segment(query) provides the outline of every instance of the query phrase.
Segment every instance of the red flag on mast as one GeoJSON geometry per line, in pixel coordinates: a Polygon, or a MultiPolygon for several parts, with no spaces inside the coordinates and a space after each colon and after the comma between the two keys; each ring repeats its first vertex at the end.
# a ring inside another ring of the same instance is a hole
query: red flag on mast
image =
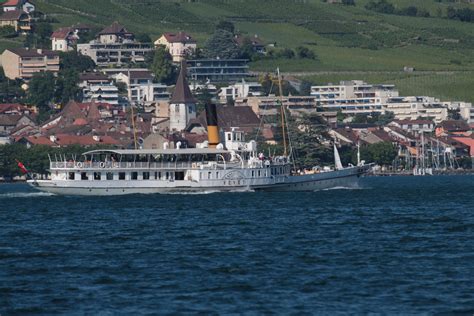
{"type": "Polygon", "coordinates": [[[23,173],[26,174],[28,173],[28,171],[24,165],[24,164],[17,160],[16,161],[18,166],[23,173]]]}

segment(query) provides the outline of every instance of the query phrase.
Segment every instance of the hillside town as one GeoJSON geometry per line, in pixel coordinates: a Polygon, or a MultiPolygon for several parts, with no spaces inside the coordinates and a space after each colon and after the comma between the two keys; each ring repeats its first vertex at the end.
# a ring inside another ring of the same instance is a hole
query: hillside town
{"type": "MultiPolygon", "coordinates": [[[[358,79],[313,85],[305,92],[301,80],[285,75],[281,83],[276,73],[258,74],[249,71],[248,58],[243,54],[227,57],[218,56],[211,58],[203,54],[192,34],[184,32],[168,32],[146,43],[117,21],[95,33],[93,26],[81,24],[57,28],[49,35],[50,49],[32,47],[8,48],[1,54],[0,61],[9,90],[1,91],[0,118],[0,145],[20,144],[26,147],[41,146],[59,148],[75,145],[85,147],[108,146],[116,148],[137,148],[150,149],[184,147],[198,147],[207,140],[207,123],[203,108],[206,103],[216,103],[220,134],[232,130],[243,131],[248,139],[255,138],[269,151],[279,150],[282,140],[278,118],[282,107],[288,113],[296,127],[292,137],[301,138],[310,130],[319,132],[314,138],[304,140],[320,147],[331,148],[333,142],[345,153],[344,163],[355,163],[355,151],[362,152],[362,158],[378,163],[380,172],[405,172],[422,165],[439,170],[471,169],[474,164],[474,109],[471,103],[460,100],[441,100],[427,95],[401,95],[395,85],[378,82],[368,83],[358,79]],[[39,99],[53,81],[61,82],[61,90],[53,88],[49,97],[39,99]],[[384,152],[383,145],[389,145],[389,153],[384,152]],[[283,85],[282,96],[277,89],[283,85]]],[[[30,32],[35,19],[35,5],[27,0],[9,0],[3,4],[0,25],[13,27],[16,32],[30,32]]],[[[234,34],[231,45],[237,50],[257,55],[265,55],[269,43],[257,35],[250,37],[234,34]]],[[[305,160],[304,167],[309,168],[318,163],[332,161],[331,152],[323,151],[320,156],[305,160]]]]}

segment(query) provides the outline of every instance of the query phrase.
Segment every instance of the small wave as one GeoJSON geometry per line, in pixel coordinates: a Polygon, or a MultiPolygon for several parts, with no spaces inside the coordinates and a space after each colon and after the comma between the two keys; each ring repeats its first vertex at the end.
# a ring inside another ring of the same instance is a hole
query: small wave
{"type": "Polygon", "coordinates": [[[321,191],[339,190],[362,190],[367,188],[359,187],[349,187],[341,186],[337,186],[335,187],[323,189],[321,191]]]}
{"type": "Polygon", "coordinates": [[[172,192],[168,192],[162,194],[177,195],[201,195],[219,193],[239,193],[250,192],[254,192],[254,190],[248,189],[238,189],[234,190],[212,190],[196,191],[192,191],[184,192],[186,191],[178,192],[180,191],[172,192]]]}
{"type": "Polygon", "coordinates": [[[51,196],[55,195],[53,193],[43,192],[9,192],[11,193],[6,193],[0,194],[0,199],[17,198],[37,197],[51,196]]]}

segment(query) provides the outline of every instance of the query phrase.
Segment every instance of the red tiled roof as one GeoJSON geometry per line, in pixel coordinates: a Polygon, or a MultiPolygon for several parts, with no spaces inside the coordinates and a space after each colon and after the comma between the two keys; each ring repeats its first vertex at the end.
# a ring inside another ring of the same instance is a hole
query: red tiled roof
{"type": "Polygon", "coordinates": [[[474,139],[471,137],[453,137],[453,139],[468,146],[469,146],[470,150],[470,156],[473,157],[474,157],[474,139]]]}
{"type": "Polygon", "coordinates": [[[0,104],[0,114],[8,111],[12,111],[15,110],[19,112],[28,111],[30,110],[25,106],[20,104],[14,103],[16,104],[0,104]]]}
{"type": "Polygon", "coordinates": [[[53,32],[51,36],[51,39],[55,38],[62,39],[66,39],[73,30],[71,27],[62,27],[64,28],[60,28],[53,32]]]}
{"type": "Polygon", "coordinates": [[[196,43],[196,41],[188,34],[184,32],[173,33],[167,32],[163,34],[163,35],[169,43],[196,43]]]}
{"type": "Polygon", "coordinates": [[[470,128],[468,124],[465,121],[461,120],[451,120],[447,121],[444,121],[439,124],[440,127],[447,131],[468,131],[470,128]]]}
{"type": "Polygon", "coordinates": [[[147,70],[142,70],[144,71],[133,71],[125,72],[124,74],[128,76],[129,75],[130,75],[130,79],[153,79],[153,76],[151,71],[147,70]]]}
{"type": "Polygon", "coordinates": [[[97,80],[106,81],[110,80],[106,75],[100,72],[85,72],[87,73],[83,73],[79,74],[79,80],[82,81],[88,81],[97,80]]]}
{"type": "Polygon", "coordinates": [[[0,20],[2,21],[6,21],[19,20],[22,15],[27,13],[21,10],[10,10],[12,11],[7,11],[2,13],[0,16],[0,20]]]}
{"type": "Polygon", "coordinates": [[[7,1],[1,5],[4,7],[7,6],[18,6],[20,0],[9,0],[7,1]]]}
{"type": "Polygon", "coordinates": [[[43,57],[45,56],[41,54],[37,52],[38,51],[34,49],[16,48],[8,48],[7,50],[21,57],[43,57]]]}
{"type": "Polygon", "coordinates": [[[93,135],[83,135],[77,136],[79,135],[58,134],[56,137],[56,143],[61,146],[65,146],[77,144],[87,146],[99,144],[114,145],[120,144],[118,141],[109,136],[100,136],[98,141],[94,140],[93,135]]]}
{"type": "Polygon", "coordinates": [[[132,34],[122,25],[117,22],[114,22],[109,26],[105,28],[100,32],[98,33],[99,35],[118,34],[132,34]]]}
{"type": "Polygon", "coordinates": [[[34,145],[40,145],[55,146],[55,143],[52,142],[49,137],[41,136],[29,136],[22,138],[24,139],[30,143],[34,145]]]}

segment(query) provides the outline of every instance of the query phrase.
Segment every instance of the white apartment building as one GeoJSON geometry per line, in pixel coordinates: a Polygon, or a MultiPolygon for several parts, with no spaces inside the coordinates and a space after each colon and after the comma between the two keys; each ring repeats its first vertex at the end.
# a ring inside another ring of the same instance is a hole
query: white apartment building
{"type": "Polygon", "coordinates": [[[468,125],[474,123],[474,109],[472,105],[472,103],[466,102],[460,102],[454,101],[452,102],[444,102],[444,104],[449,108],[447,109],[455,110],[459,110],[459,112],[462,118],[467,121],[468,125]]]}
{"type": "Polygon", "coordinates": [[[131,102],[138,103],[144,103],[146,106],[160,100],[169,100],[170,94],[166,85],[159,83],[153,83],[153,79],[154,77],[151,71],[141,69],[137,70],[133,69],[129,69],[112,76],[118,81],[127,84],[128,93],[128,97],[131,102]]]}
{"type": "Polygon", "coordinates": [[[120,65],[145,61],[145,55],[155,49],[152,44],[134,42],[134,34],[126,30],[126,28],[116,22],[106,28],[99,33],[97,38],[89,43],[77,45],[77,51],[83,55],[89,56],[99,67],[108,67],[112,65],[120,65]]]}
{"type": "Polygon", "coordinates": [[[439,100],[432,97],[422,96],[409,96],[407,97],[395,97],[389,98],[383,106],[383,112],[388,111],[393,112],[396,119],[403,120],[415,120],[421,117],[424,118],[431,118],[436,124],[448,118],[448,108],[441,102],[439,100]]]}
{"type": "Polygon", "coordinates": [[[219,98],[221,102],[226,103],[229,99],[234,100],[238,98],[245,98],[251,96],[263,96],[263,89],[261,84],[256,82],[247,82],[243,81],[240,83],[236,83],[222,88],[219,94],[219,98]]]}
{"type": "Polygon", "coordinates": [[[339,85],[311,86],[311,96],[315,96],[317,107],[332,111],[341,111],[349,114],[362,113],[379,112],[383,110],[383,104],[391,97],[397,97],[399,94],[394,85],[388,84],[384,84],[372,85],[360,80],[354,80],[350,81],[341,81],[339,85]]]}
{"type": "Polygon", "coordinates": [[[94,84],[96,85],[91,85],[83,89],[83,102],[90,102],[95,101],[93,102],[108,103],[114,105],[119,105],[119,98],[118,89],[115,85],[111,84],[94,84]]]}

